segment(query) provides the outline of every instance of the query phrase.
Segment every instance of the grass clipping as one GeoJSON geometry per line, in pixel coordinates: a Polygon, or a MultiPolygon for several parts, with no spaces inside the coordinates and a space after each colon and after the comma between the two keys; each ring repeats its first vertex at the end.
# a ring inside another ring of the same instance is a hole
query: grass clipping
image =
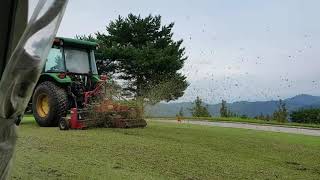
{"type": "Polygon", "coordinates": [[[124,92],[122,88],[112,83],[103,83],[100,87],[100,92],[94,96],[90,97],[87,105],[86,103],[85,109],[87,110],[86,117],[88,119],[93,119],[92,124],[87,124],[90,126],[95,126],[114,127],[113,123],[115,119],[138,120],[143,118],[143,114],[141,109],[141,105],[139,105],[138,101],[131,97],[127,97],[124,92]]]}

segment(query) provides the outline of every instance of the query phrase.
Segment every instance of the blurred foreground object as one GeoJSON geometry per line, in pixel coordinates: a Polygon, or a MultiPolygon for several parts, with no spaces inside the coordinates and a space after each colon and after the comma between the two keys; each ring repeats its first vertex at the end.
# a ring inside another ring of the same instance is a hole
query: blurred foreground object
{"type": "Polygon", "coordinates": [[[8,177],[9,167],[13,154],[16,140],[16,126],[22,117],[33,90],[38,80],[53,40],[56,34],[62,18],[68,0],[43,0],[39,1],[28,24],[27,22],[28,16],[28,0],[2,0],[0,8],[0,18],[1,22],[0,27],[0,103],[0,179],[5,179],[8,177]]]}

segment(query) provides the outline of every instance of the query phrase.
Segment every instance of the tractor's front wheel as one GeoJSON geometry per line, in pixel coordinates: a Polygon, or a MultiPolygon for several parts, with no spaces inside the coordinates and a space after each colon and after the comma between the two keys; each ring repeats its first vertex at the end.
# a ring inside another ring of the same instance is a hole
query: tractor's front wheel
{"type": "Polygon", "coordinates": [[[67,98],[67,94],[65,90],[59,87],[52,82],[46,81],[38,85],[34,93],[32,100],[32,108],[35,119],[39,126],[44,127],[53,127],[58,125],[60,119],[61,119],[66,116],[67,112],[68,101],[67,98]]]}

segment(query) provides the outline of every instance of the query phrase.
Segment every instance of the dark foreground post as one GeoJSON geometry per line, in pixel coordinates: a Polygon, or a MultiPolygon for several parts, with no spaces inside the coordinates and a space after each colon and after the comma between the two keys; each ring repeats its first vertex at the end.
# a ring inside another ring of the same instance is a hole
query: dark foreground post
{"type": "Polygon", "coordinates": [[[53,40],[61,21],[68,0],[40,0],[28,24],[26,25],[28,14],[27,16],[28,0],[1,0],[0,12],[1,22],[5,22],[0,25],[0,54],[0,180],[7,178],[14,151],[16,140],[16,125],[19,124],[37,81],[39,77],[53,40]]]}

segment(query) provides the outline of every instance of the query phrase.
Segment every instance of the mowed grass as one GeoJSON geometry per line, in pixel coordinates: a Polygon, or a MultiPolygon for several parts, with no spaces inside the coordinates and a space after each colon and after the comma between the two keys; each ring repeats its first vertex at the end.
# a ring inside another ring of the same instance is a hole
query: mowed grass
{"type": "MultiPolygon", "coordinates": [[[[202,121],[221,122],[226,122],[245,123],[253,124],[270,125],[276,125],[289,127],[308,128],[320,129],[320,124],[315,124],[299,123],[287,122],[283,122],[283,123],[275,121],[276,120],[268,121],[250,118],[230,117],[187,117],[183,117],[182,120],[193,120],[202,121]]],[[[148,118],[151,119],[155,119],[164,120],[162,119],[169,120],[176,120],[176,117],[172,117],[168,118],[164,117],[158,117],[154,118],[148,118]]]]}
{"type": "Polygon", "coordinates": [[[320,137],[315,137],[280,133],[262,132],[251,130],[237,129],[181,124],[150,122],[148,127],[144,129],[98,129],[61,131],[56,128],[40,128],[33,122],[32,118],[28,118],[20,126],[15,160],[12,175],[12,179],[320,179],[320,137]]]}

